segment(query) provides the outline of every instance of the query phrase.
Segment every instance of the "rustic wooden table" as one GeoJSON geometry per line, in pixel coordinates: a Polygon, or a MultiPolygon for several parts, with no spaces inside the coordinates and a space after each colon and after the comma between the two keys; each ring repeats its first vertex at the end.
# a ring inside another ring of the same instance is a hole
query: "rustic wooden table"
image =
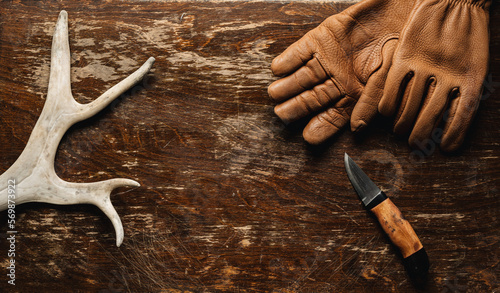
{"type": "Polygon", "coordinates": [[[114,230],[106,215],[92,205],[60,206],[45,204],[26,204],[16,207],[17,230],[15,287],[7,283],[7,211],[0,212],[2,238],[0,292],[271,292],[414,292],[396,250],[374,219],[363,207],[346,177],[342,155],[347,151],[391,197],[414,227],[427,250],[432,264],[428,292],[499,292],[500,184],[500,6],[491,9],[491,68],[482,103],[472,129],[462,150],[456,154],[443,154],[431,143],[423,156],[389,131],[391,122],[381,118],[360,138],[346,130],[321,147],[309,147],[301,137],[302,122],[286,128],[273,113],[273,102],[267,97],[267,86],[274,80],[269,67],[273,58],[325,18],[351,5],[332,2],[221,2],[111,1],[103,3],[88,1],[4,1],[0,3],[0,172],[4,172],[19,156],[43,107],[47,88],[52,34],[60,9],[68,10],[73,93],[78,102],[88,103],[140,66],[151,55],[157,60],[150,75],[94,118],[72,126],[61,142],[55,164],[58,175],[67,181],[88,182],[120,177],[139,180],[141,188],[120,188],[111,197],[124,225],[125,237],[122,247],[116,248],[114,230]]]}

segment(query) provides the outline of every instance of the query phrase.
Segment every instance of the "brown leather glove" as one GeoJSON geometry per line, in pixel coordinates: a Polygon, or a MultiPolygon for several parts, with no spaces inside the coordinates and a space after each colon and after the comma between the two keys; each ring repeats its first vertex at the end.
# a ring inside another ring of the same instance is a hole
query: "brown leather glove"
{"type": "Polygon", "coordinates": [[[412,9],[414,0],[364,0],[335,15],[328,18],[321,24],[289,47],[280,55],[273,60],[271,68],[274,74],[285,77],[276,81],[269,86],[268,91],[271,97],[282,104],[275,106],[275,112],[286,124],[312,114],[317,114],[310,121],[303,131],[304,139],[312,144],[318,144],[330,137],[348,123],[351,116],[351,130],[356,131],[364,127],[377,113],[378,103],[383,95],[383,88],[400,32],[404,26],[412,9]]]}
{"type": "Polygon", "coordinates": [[[437,143],[441,143],[441,150],[450,151],[457,149],[463,141],[467,129],[470,125],[479,104],[483,81],[487,73],[489,36],[488,29],[490,0],[417,0],[407,24],[401,34],[401,38],[393,60],[393,64],[388,75],[383,97],[379,105],[379,112],[387,117],[396,114],[394,132],[400,134],[411,132],[408,142],[414,147],[418,147],[431,138],[437,143]],[[443,116],[445,121],[443,128],[438,128],[443,116]]]}

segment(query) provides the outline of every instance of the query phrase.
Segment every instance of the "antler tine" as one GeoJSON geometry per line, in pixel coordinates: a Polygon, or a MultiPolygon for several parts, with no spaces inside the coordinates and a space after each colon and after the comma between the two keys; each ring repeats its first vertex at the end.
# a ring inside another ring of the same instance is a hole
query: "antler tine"
{"type": "Polygon", "coordinates": [[[93,116],[103,109],[112,102],[112,101],[120,96],[130,88],[134,85],[141,81],[144,77],[150,70],[155,62],[155,58],[150,57],[143,65],[132,74],[109,89],[95,100],[88,104],[80,104],[80,108],[79,119],[83,120],[93,116]]]}

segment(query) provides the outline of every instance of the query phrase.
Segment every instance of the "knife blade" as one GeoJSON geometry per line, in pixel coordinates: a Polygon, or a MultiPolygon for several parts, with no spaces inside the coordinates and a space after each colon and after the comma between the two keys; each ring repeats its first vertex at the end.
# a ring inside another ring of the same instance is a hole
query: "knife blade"
{"type": "Polygon", "coordinates": [[[418,237],[408,221],[403,216],[400,211],[388,197],[375,184],[351,158],[345,152],[344,161],[347,174],[353,186],[365,207],[374,213],[386,234],[387,234],[394,245],[398,247],[403,257],[403,263],[409,276],[416,285],[421,286],[425,284],[430,266],[428,256],[418,237]]]}

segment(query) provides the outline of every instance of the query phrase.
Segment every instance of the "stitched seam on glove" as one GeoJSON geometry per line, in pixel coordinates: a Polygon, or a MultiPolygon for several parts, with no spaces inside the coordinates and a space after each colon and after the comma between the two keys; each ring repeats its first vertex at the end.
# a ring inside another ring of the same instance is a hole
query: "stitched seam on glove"
{"type": "Polygon", "coordinates": [[[395,39],[399,39],[399,33],[392,33],[385,36],[379,40],[372,51],[367,59],[368,60],[378,59],[377,60],[377,66],[370,72],[369,66],[368,66],[370,62],[365,62],[361,73],[362,76],[370,75],[377,71],[383,64],[382,49],[385,44],[390,40],[395,39]],[[374,55],[378,55],[378,58],[375,58],[374,55]]]}
{"type": "Polygon", "coordinates": [[[327,65],[326,64],[323,59],[320,53],[314,53],[314,59],[315,57],[318,61],[320,65],[330,78],[338,89],[341,95],[343,96],[347,95],[347,93],[343,86],[338,82],[334,76],[331,76],[330,72],[327,65]]]}

